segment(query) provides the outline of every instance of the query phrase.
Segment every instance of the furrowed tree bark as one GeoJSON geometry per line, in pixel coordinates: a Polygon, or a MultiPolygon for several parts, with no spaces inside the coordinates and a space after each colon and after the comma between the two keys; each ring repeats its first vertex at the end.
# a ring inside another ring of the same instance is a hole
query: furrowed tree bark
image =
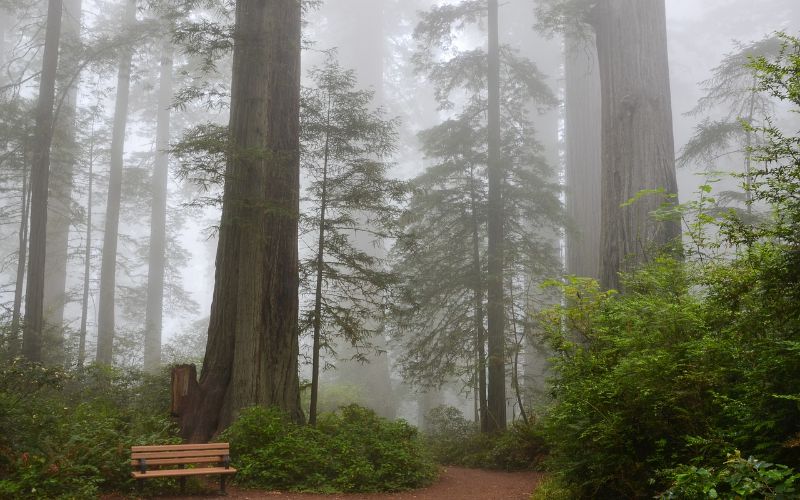
{"type": "Polygon", "coordinates": [[[606,288],[620,288],[618,271],[627,271],[646,261],[655,250],[679,239],[681,231],[679,221],[655,222],[649,214],[665,201],[664,195],[648,195],[627,207],[620,206],[644,189],[663,189],[667,195],[677,193],[674,153],[664,0],[601,0],[594,8],[591,21],[595,30],[601,82],[602,104],[602,165],[601,284],[606,288]]]}
{"type": "Polygon", "coordinates": [[[565,122],[566,156],[566,205],[568,216],[576,225],[576,232],[567,236],[566,266],[569,274],[600,279],[601,179],[601,108],[600,83],[596,49],[593,43],[588,46],[581,41],[566,39],[565,70],[566,118],[565,122]]]}
{"type": "Polygon", "coordinates": [[[167,150],[169,146],[170,128],[170,110],[172,93],[173,48],[167,36],[162,47],[157,117],[155,162],[152,180],[152,195],[149,259],[148,264],[148,284],[145,323],[144,370],[153,373],[158,371],[161,365],[161,348],[163,312],[164,278],[166,263],[166,227],[169,160],[167,150]]]}
{"type": "Polygon", "coordinates": [[[498,0],[488,0],[488,195],[488,246],[487,309],[488,366],[487,405],[487,432],[497,432],[506,429],[505,364],[505,326],[503,278],[504,250],[503,245],[503,225],[504,213],[502,193],[504,178],[504,170],[500,157],[499,35],[498,30],[498,0]]]}
{"type": "Polygon", "coordinates": [[[43,335],[44,331],[43,301],[45,282],[45,264],[48,191],[50,160],[50,149],[52,141],[55,92],[55,83],[58,61],[58,51],[61,26],[62,6],[61,0],[49,0],[45,36],[45,41],[35,125],[33,155],[31,173],[31,211],[28,274],[27,278],[22,350],[23,354],[29,361],[42,362],[43,335]]]}
{"type": "Polygon", "coordinates": [[[300,2],[296,0],[239,0],[236,5],[230,126],[231,149],[227,166],[207,348],[198,390],[180,420],[183,437],[193,442],[203,442],[230,424],[242,408],[254,405],[273,405],[285,410],[295,422],[304,420],[300,404],[298,369],[298,285],[299,149],[300,41],[300,2]]]}
{"type": "MultiPolygon", "coordinates": [[[[113,346],[115,331],[115,313],[116,267],[123,166],[124,146],[127,121],[131,66],[133,47],[125,47],[121,49],[118,71],[117,89],[110,158],[110,172],[101,267],[98,319],[97,362],[111,366],[113,359],[113,346]]],[[[127,0],[122,26],[129,28],[136,23],[136,0],[127,0]]]]}
{"type": "MultiPolygon", "coordinates": [[[[57,113],[53,142],[48,204],[45,272],[47,277],[44,293],[44,321],[47,344],[51,346],[46,356],[53,364],[63,364],[65,360],[63,321],[64,309],[67,299],[66,286],[69,245],[69,231],[72,221],[72,196],[76,142],[75,138],[77,93],[79,78],[73,74],[71,68],[59,75],[61,95],[57,113]]],[[[67,67],[66,60],[76,64],[78,57],[77,50],[80,38],[81,0],[63,0],[63,14],[61,36],[62,66],[67,67]]]]}

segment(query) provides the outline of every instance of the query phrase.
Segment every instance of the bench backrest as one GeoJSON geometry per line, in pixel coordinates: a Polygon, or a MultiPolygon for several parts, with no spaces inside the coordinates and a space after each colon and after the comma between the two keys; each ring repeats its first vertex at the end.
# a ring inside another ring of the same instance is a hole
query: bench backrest
{"type": "Polygon", "coordinates": [[[209,443],[205,444],[160,445],[132,446],[131,465],[135,468],[149,468],[150,466],[179,465],[206,463],[223,463],[227,466],[229,462],[229,443],[209,443]]]}

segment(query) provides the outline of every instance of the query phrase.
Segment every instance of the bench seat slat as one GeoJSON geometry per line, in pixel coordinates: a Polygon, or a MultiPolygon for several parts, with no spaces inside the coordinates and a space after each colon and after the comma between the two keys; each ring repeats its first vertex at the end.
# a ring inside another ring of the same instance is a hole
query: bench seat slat
{"type": "Polygon", "coordinates": [[[227,468],[221,467],[214,467],[212,468],[178,469],[154,470],[143,473],[136,471],[132,472],[132,477],[136,479],[143,479],[159,477],[174,477],[200,475],[211,474],[235,474],[237,470],[231,467],[227,468]]]}
{"type": "MultiPolygon", "coordinates": [[[[211,457],[185,458],[148,459],[146,459],[146,466],[165,465],[174,465],[198,463],[221,463],[223,460],[218,456],[209,456],[211,457]]],[[[132,467],[138,468],[140,464],[140,460],[134,458],[131,462],[132,467]]]]}
{"type": "Polygon", "coordinates": [[[146,459],[171,458],[187,458],[187,460],[197,457],[210,457],[215,456],[220,457],[229,455],[229,450],[189,450],[187,451],[171,451],[149,452],[135,452],[131,454],[131,459],[146,459]]]}
{"type": "Polygon", "coordinates": [[[132,446],[131,451],[135,453],[138,452],[165,451],[186,450],[193,450],[222,449],[229,450],[229,443],[204,443],[202,444],[157,445],[146,445],[132,446]]]}

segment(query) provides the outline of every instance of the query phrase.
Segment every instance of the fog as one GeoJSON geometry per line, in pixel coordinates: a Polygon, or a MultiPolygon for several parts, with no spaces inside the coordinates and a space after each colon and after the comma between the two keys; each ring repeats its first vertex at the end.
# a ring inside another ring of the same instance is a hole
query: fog
{"type": "MultiPolygon", "coordinates": [[[[484,143],[491,119],[490,72],[477,62],[490,61],[487,16],[458,10],[477,2],[402,0],[329,0],[305,5],[302,28],[299,173],[299,290],[293,323],[299,332],[299,377],[305,413],[313,376],[315,326],[320,357],[319,410],[357,401],[390,418],[401,417],[422,426],[424,413],[443,402],[458,407],[468,418],[479,420],[486,373],[499,313],[503,398],[509,421],[544,397],[548,352],[529,318],[562,300],[541,283],[578,272],[567,254],[579,248],[600,257],[603,250],[574,210],[588,210],[599,218],[600,207],[570,201],[578,189],[569,151],[572,115],[582,117],[598,139],[591,164],[601,165],[599,113],[571,113],[566,78],[570,32],[535,15],[560,1],[509,0],[499,3],[499,120],[497,153],[484,143]],[[492,168],[499,168],[506,214],[494,223],[492,168]],[[493,270],[493,223],[503,239],[499,280],[493,270]],[[314,77],[333,60],[353,76],[314,77]],[[331,103],[345,103],[333,112],[337,125],[330,129],[331,103]],[[318,193],[323,179],[338,182],[318,193]]],[[[174,363],[202,364],[209,326],[215,292],[231,269],[216,261],[226,163],[237,156],[213,140],[227,135],[233,72],[247,70],[233,64],[233,2],[138,1],[134,24],[121,22],[125,2],[114,0],[64,0],[63,11],[50,150],[47,243],[63,238],[61,273],[20,267],[21,256],[33,253],[35,223],[27,209],[31,163],[39,156],[35,109],[40,95],[48,2],[36,0],[0,1],[0,346],[11,351],[23,340],[19,322],[30,322],[25,276],[43,274],[42,360],[72,367],[95,360],[98,336],[103,255],[108,223],[115,109],[127,109],[117,247],[111,266],[115,278],[105,296],[115,366],[158,370],[174,363]],[[150,254],[155,187],[153,170],[159,152],[169,157],[162,298],[153,299],[150,254]],[[156,135],[165,46],[173,51],[170,81],[169,149],[159,151],[156,135]],[[126,51],[130,57],[130,95],[118,102],[126,51]],[[92,211],[89,280],[85,280],[87,214],[92,211]],[[145,338],[155,341],[156,366],[145,366],[145,338]],[[160,311],[146,310],[154,299],[160,311]],[[85,337],[80,331],[85,309],[85,337]]],[[[641,124],[672,120],[674,157],[680,157],[704,120],[739,119],[721,104],[690,114],[708,93],[709,81],[724,58],[782,31],[797,35],[800,13],[795,0],[666,0],[666,48],[670,110],[644,106],[641,124]]],[[[705,171],[743,172],[743,145],[732,143],[713,165],[690,161],[674,170],[679,202],[695,201],[700,186],[719,177],[713,192],[741,190],[741,180],[705,171]]],[[[600,64],[629,64],[632,72],[661,53],[633,52],[646,62],[604,52],[597,63],[593,34],[576,45],[593,62],[584,76],[600,82],[600,64]]],[[[794,126],[797,119],[776,103],[773,112],[777,124],[794,126]]],[[[647,184],[621,195],[624,201],[642,190],[670,187],[647,184]]],[[[648,143],[663,153],[664,130],[648,143]]],[[[294,70],[285,64],[269,74],[272,79],[294,70]]],[[[596,269],[585,273],[613,288],[596,269]]],[[[234,266],[238,277],[256,271],[234,266]]],[[[272,311],[252,323],[265,325],[272,311]]],[[[729,206],[745,209],[734,195],[729,206]]],[[[648,226],[656,242],[663,233],[648,226]]]]}

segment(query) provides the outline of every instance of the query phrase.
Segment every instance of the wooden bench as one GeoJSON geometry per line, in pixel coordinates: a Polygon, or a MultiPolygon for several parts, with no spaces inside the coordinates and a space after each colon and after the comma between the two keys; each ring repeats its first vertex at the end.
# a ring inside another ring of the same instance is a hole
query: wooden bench
{"type": "Polygon", "coordinates": [[[229,450],[229,443],[209,443],[203,444],[132,446],[131,453],[132,477],[137,480],[137,486],[141,490],[144,479],[170,477],[176,477],[180,479],[181,492],[184,488],[186,476],[220,474],[220,494],[225,495],[225,481],[227,475],[236,473],[236,469],[230,467],[229,450]],[[186,466],[195,466],[190,468],[186,466]]]}

